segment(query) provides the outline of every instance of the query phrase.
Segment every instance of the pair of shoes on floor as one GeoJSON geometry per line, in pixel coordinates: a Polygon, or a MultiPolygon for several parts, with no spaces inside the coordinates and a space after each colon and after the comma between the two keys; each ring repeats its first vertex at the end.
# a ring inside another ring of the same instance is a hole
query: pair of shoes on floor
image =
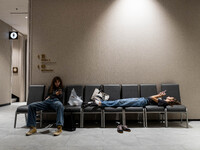
{"type": "MultiPolygon", "coordinates": [[[[37,131],[36,127],[30,127],[30,129],[26,134],[26,136],[29,136],[37,132],[37,131]]],[[[57,125],[57,130],[52,134],[55,136],[57,136],[61,134],[62,132],[62,127],[60,124],[58,127],[57,125]]]]}
{"type": "Polygon", "coordinates": [[[123,131],[131,132],[131,129],[128,128],[127,125],[121,125],[121,124],[117,126],[117,129],[118,133],[123,133],[123,131]]]}

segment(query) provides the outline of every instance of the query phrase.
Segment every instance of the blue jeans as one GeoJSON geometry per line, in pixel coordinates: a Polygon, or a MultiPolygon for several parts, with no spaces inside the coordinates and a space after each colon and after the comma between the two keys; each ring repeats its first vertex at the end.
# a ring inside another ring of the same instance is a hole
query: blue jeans
{"type": "Polygon", "coordinates": [[[134,98],[120,99],[112,101],[101,101],[101,106],[104,107],[143,107],[147,105],[148,103],[148,99],[143,97],[139,98],[134,98]]]}
{"type": "Polygon", "coordinates": [[[55,110],[57,113],[57,119],[56,123],[57,127],[59,125],[63,126],[64,122],[64,107],[62,103],[60,102],[58,98],[53,98],[55,99],[48,99],[41,102],[36,102],[29,104],[28,109],[28,117],[27,126],[30,127],[36,127],[36,111],[45,110],[43,111],[52,109],[55,110]]]}

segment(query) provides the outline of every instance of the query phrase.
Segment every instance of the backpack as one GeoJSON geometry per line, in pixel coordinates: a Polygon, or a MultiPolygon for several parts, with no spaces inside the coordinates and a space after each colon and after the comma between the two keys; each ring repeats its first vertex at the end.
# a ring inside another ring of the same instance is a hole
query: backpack
{"type": "Polygon", "coordinates": [[[68,114],[65,114],[64,117],[64,123],[63,130],[70,131],[75,131],[76,129],[76,127],[73,115],[72,114],[72,113],[68,114]]]}

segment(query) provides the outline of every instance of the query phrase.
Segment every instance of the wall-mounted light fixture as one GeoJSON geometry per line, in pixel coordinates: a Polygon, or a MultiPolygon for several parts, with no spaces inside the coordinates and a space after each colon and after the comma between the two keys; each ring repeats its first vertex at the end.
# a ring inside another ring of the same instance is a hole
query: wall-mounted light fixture
{"type": "Polygon", "coordinates": [[[10,32],[9,33],[9,38],[10,40],[14,40],[18,39],[18,32],[12,31],[10,32]]]}
{"type": "Polygon", "coordinates": [[[13,67],[13,73],[18,73],[18,67],[13,67]]]}

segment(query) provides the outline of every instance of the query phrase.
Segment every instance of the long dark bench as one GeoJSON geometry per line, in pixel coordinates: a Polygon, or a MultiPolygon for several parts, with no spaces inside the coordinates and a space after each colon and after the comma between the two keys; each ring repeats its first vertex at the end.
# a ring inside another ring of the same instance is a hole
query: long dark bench
{"type": "MultiPolygon", "coordinates": [[[[187,108],[183,105],[174,105],[174,107],[169,106],[165,107],[167,108],[154,105],[149,105],[145,107],[100,107],[94,110],[94,106],[89,106],[85,108],[83,108],[80,106],[70,106],[68,103],[69,97],[71,93],[71,90],[74,88],[77,94],[77,95],[81,97],[85,103],[89,101],[92,95],[95,88],[99,88],[101,84],[96,84],[98,85],[70,85],[65,87],[64,97],[63,98],[63,102],[65,109],[65,113],[79,114],[80,116],[80,127],[84,127],[84,116],[88,114],[96,114],[101,116],[101,127],[105,127],[106,119],[106,115],[108,114],[112,114],[121,115],[123,124],[126,124],[126,114],[136,113],[137,114],[142,114],[143,120],[143,126],[147,128],[147,115],[150,113],[156,113],[160,114],[165,115],[165,124],[166,128],[168,126],[167,119],[167,113],[185,113],[186,115],[186,127],[188,127],[188,121],[187,108]]],[[[104,86],[103,84],[104,92],[110,95],[109,101],[110,100],[115,100],[124,98],[139,97],[147,97],[158,93],[157,89],[155,84],[140,84],[142,85],[134,84],[105,84],[104,86]]],[[[180,100],[180,93],[178,84],[162,84],[161,87],[162,90],[167,90],[167,94],[171,96],[173,96],[179,100],[180,100]]],[[[55,113],[55,111],[51,110],[49,111],[42,111],[42,113],[40,114],[47,113],[55,113]]],[[[33,96],[30,89],[29,94],[33,96]]],[[[40,85],[40,90],[42,91],[41,87],[40,85]]],[[[41,124],[42,122],[42,116],[41,118],[41,124]]],[[[44,93],[40,94],[41,95],[44,93]]]]}

